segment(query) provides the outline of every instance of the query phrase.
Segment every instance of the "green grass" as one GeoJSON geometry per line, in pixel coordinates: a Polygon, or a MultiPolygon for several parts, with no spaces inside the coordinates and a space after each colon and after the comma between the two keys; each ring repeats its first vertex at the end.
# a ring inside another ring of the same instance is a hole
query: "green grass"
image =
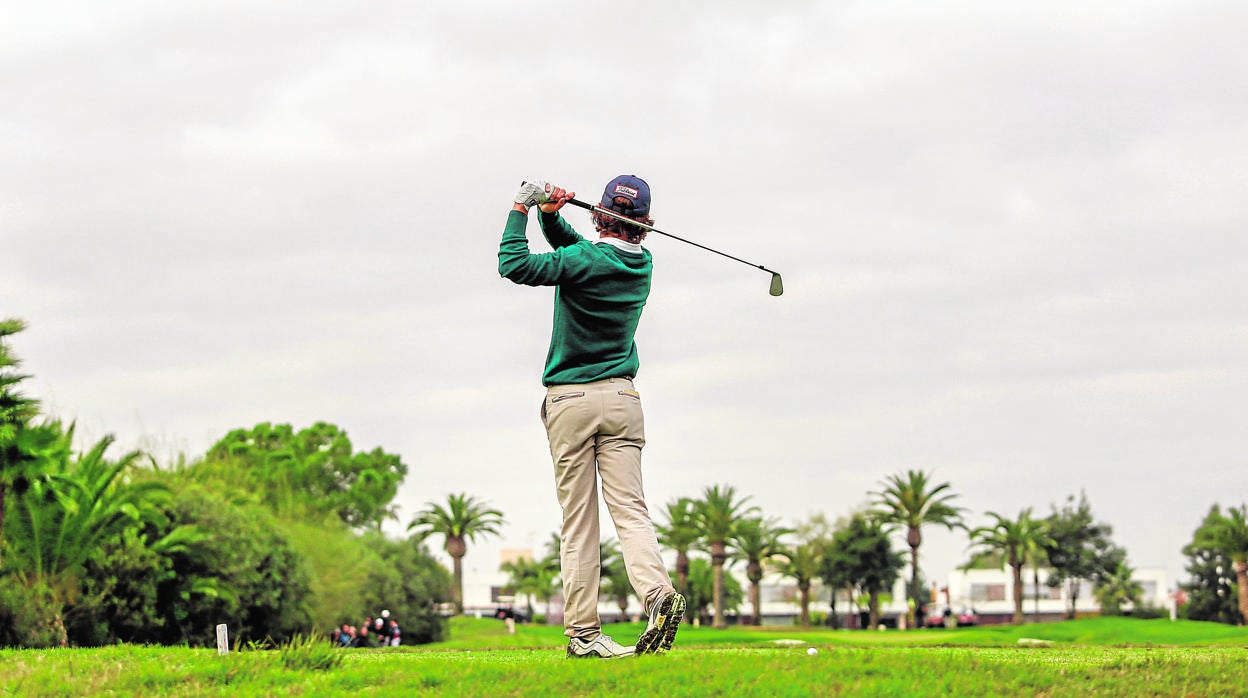
{"type": "MultiPolygon", "coordinates": [[[[1248,636],[1246,629],[1203,623],[1102,618],[1041,625],[900,632],[861,632],[810,630],[784,627],[728,629],[682,628],[675,651],[666,656],[612,661],[572,661],[564,659],[561,628],[522,625],[510,636],[496,620],[455,618],[450,641],[422,648],[340,651],[328,660],[324,647],[295,643],[275,651],[241,651],[222,658],[212,650],[123,646],[96,649],[0,651],[0,695],[298,695],[626,696],[983,695],[1030,696],[1243,695],[1248,636]],[[1018,638],[1050,639],[1051,647],[1019,647],[1018,638]],[[806,655],[808,645],[820,649],[816,656],[806,655]]],[[[605,628],[620,640],[631,641],[642,626],[630,624],[605,628]]]]}
{"type": "MultiPolygon", "coordinates": [[[[803,630],[795,626],[733,627],[721,630],[683,625],[678,636],[679,648],[744,648],[788,645],[787,640],[797,640],[819,647],[868,647],[891,646],[920,647],[996,647],[1017,646],[1022,638],[1045,640],[1060,644],[1108,646],[1242,646],[1248,644],[1248,630],[1220,624],[1188,621],[1140,620],[1123,617],[1098,617],[1058,623],[901,631],[836,631],[819,628],[803,630]]],[[[449,641],[426,646],[431,649],[533,648],[561,647],[565,642],[561,627],[518,625],[516,635],[508,635],[500,622],[492,619],[454,618],[449,641]]],[[[606,625],[604,631],[622,642],[634,640],[644,627],[644,623],[606,625]]]]}

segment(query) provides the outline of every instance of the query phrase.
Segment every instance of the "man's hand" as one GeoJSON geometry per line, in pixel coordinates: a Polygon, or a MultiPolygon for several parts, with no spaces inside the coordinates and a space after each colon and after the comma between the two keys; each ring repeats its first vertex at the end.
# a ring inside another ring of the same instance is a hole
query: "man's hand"
{"type": "Polygon", "coordinates": [[[568,201],[575,196],[575,192],[568,192],[560,187],[552,186],[549,192],[547,201],[540,204],[540,209],[546,213],[552,213],[562,208],[568,201]]]}
{"type": "Polygon", "coordinates": [[[514,200],[516,204],[528,208],[547,202],[550,198],[549,195],[552,189],[552,185],[543,181],[535,182],[523,182],[514,200]]]}

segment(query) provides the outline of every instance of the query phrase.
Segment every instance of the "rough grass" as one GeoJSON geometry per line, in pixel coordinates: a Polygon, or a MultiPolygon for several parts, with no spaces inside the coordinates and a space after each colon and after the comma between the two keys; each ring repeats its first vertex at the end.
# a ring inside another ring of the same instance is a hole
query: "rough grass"
{"type": "MultiPolygon", "coordinates": [[[[1042,625],[901,632],[802,631],[796,628],[733,629],[722,631],[693,627],[682,629],[675,651],[665,656],[611,661],[565,660],[560,628],[521,626],[509,636],[495,620],[455,619],[451,641],[430,647],[369,650],[330,650],[327,646],[300,642],[279,649],[242,651],[220,658],[214,650],[122,646],[96,649],[0,651],[0,695],[297,695],[619,696],[624,695],[689,696],[907,695],[1130,696],[1243,695],[1243,668],[1248,660],[1248,630],[1201,623],[1104,618],[1042,625]],[[1018,638],[1050,639],[1052,647],[1020,647],[1018,638]],[[810,645],[820,649],[814,657],[805,653],[810,645]]],[[[607,627],[618,639],[630,642],[642,626],[632,624],[607,627]]]]}

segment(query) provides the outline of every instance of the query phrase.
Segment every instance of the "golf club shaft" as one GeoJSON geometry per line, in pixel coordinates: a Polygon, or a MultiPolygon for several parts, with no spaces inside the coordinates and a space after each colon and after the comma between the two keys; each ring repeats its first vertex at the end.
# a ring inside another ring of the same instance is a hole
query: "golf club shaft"
{"type": "Polygon", "coordinates": [[[568,203],[593,212],[597,212],[628,223],[652,232],[660,234],[728,258],[773,274],[778,273],[759,265],[755,264],[731,255],[670,233],[665,232],[654,227],[634,220],[613,211],[572,198],[567,201],[568,203]]]}

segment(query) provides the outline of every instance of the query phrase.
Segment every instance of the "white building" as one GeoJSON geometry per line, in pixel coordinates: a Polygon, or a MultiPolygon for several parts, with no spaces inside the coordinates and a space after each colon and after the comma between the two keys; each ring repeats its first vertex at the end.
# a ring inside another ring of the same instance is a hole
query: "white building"
{"type": "MultiPolygon", "coordinates": [[[[939,591],[940,603],[954,609],[973,608],[985,624],[1011,622],[1014,610],[1014,587],[1011,569],[976,569],[949,573],[947,586],[939,591]]],[[[1037,587],[1035,571],[1031,568],[1023,568],[1023,613],[1028,621],[1058,620],[1064,617],[1071,605],[1072,592],[1076,615],[1098,614],[1101,609],[1093,594],[1094,585],[1086,580],[1079,580],[1076,590],[1068,581],[1055,588],[1048,586],[1049,572],[1043,569],[1039,571],[1039,583],[1037,587]]],[[[1134,571],[1133,579],[1142,587],[1142,605],[1158,608],[1170,608],[1169,576],[1164,568],[1142,568],[1134,571]]]]}
{"type": "MultiPolygon", "coordinates": [[[[946,606],[956,615],[965,610],[974,610],[979,624],[1011,623],[1013,614],[1013,587],[1011,570],[1005,569],[959,570],[949,573],[943,585],[932,584],[933,611],[940,614],[946,606]]],[[[512,607],[521,611],[527,604],[525,597],[513,598],[502,594],[508,576],[495,568],[493,572],[480,569],[466,575],[464,592],[465,614],[492,617],[499,608],[512,607]]],[[[1041,568],[1037,588],[1032,567],[1023,569],[1024,614],[1027,622],[1061,620],[1068,609],[1072,587],[1067,583],[1051,589],[1047,584],[1049,573],[1041,568]]],[[[799,596],[795,581],[769,572],[760,585],[761,609],[764,625],[795,625],[800,615],[799,596]]],[[[1169,578],[1165,568],[1141,568],[1134,571],[1134,578],[1143,588],[1142,604],[1168,610],[1172,604],[1169,578]]],[[[893,628],[907,611],[906,588],[909,578],[903,576],[896,583],[889,598],[880,602],[881,623],[893,628]]],[[[728,623],[747,623],[753,612],[748,596],[749,584],[742,564],[728,569],[740,585],[745,595],[736,613],[729,613],[728,623]]],[[[856,617],[866,599],[851,599],[841,590],[837,600],[837,613],[843,626],[855,627],[861,622],[856,617]]],[[[1090,582],[1083,580],[1078,584],[1075,606],[1077,616],[1101,612],[1090,582]]],[[[826,618],[830,611],[830,593],[817,579],[811,587],[810,613],[826,618]]],[[[598,605],[603,622],[615,622],[621,615],[614,599],[603,598],[598,605]]],[[[550,602],[549,623],[562,623],[563,599],[560,595],[550,602]]],[[[529,549],[503,549],[498,563],[532,555],[529,549]]],[[[640,602],[630,598],[627,614],[633,621],[642,615],[640,602]]],[[[534,613],[547,615],[546,604],[534,601],[534,613]]]]}

